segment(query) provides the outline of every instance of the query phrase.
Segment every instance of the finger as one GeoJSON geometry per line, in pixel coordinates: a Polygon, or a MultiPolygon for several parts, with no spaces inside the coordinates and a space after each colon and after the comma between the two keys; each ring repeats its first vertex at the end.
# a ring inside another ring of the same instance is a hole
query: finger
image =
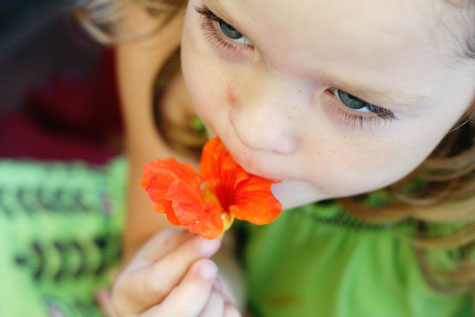
{"type": "Polygon", "coordinates": [[[161,231],[156,234],[145,243],[136,254],[132,263],[138,259],[148,261],[156,261],[175,249],[186,241],[196,236],[181,228],[169,228],[161,231]]]}
{"type": "Polygon", "coordinates": [[[239,311],[233,304],[229,302],[225,302],[223,317],[241,317],[242,315],[239,311]]]}
{"type": "Polygon", "coordinates": [[[179,248],[167,255],[158,262],[140,272],[140,279],[136,279],[141,285],[139,286],[143,293],[140,297],[144,300],[147,300],[149,305],[158,303],[176,286],[186,273],[192,263],[200,258],[212,256],[220,247],[220,240],[207,240],[200,237],[196,237],[181,245],[179,248]]]}
{"type": "Polygon", "coordinates": [[[114,288],[114,303],[123,307],[127,307],[127,311],[132,312],[140,312],[153,305],[160,303],[165,297],[180,281],[186,273],[191,264],[200,258],[212,256],[219,249],[221,240],[206,240],[200,237],[196,236],[194,238],[187,241],[174,251],[168,254],[159,261],[149,266],[131,273],[123,278],[119,278],[114,288]]]}
{"type": "Polygon", "coordinates": [[[204,259],[195,262],[177,287],[173,289],[162,303],[151,308],[144,313],[142,317],[159,316],[175,316],[186,317],[197,316],[203,309],[208,301],[214,280],[217,274],[217,267],[210,259],[204,259]]]}
{"type": "Polygon", "coordinates": [[[225,303],[224,300],[223,295],[217,290],[213,288],[206,304],[203,310],[199,315],[199,317],[219,317],[223,316],[225,303]]]}

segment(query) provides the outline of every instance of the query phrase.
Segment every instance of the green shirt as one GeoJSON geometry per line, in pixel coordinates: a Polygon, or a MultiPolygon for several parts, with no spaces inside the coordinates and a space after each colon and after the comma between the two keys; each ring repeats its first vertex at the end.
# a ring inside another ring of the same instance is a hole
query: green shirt
{"type": "MultiPolygon", "coordinates": [[[[347,213],[335,202],[308,205],[284,212],[278,219],[269,225],[257,226],[240,223],[242,228],[238,231],[242,247],[242,254],[246,275],[249,310],[256,316],[277,316],[374,317],[402,317],[417,316],[426,317],[471,316],[472,309],[469,294],[453,296],[443,295],[431,289],[424,280],[418,265],[414,250],[407,238],[415,229],[415,222],[407,221],[393,225],[373,225],[356,220],[347,213]]],[[[446,252],[439,252],[431,257],[441,265],[453,262],[452,255],[446,252]]]]}

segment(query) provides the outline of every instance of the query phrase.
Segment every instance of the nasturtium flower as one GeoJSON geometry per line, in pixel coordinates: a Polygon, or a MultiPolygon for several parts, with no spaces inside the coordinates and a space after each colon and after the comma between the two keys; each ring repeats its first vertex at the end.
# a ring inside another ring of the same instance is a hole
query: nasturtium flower
{"type": "Polygon", "coordinates": [[[279,181],[267,179],[245,172],[233,159],[219,138],[213,138],[207,142],[203,149],[198,174],[191,164],[178,162],[175,158],[153,160],[145,166],[141,184],[147,192],[156,211],[166,214],[170,223],[187,227],[188,231],[199,234],[207,239],[214,239],[220,237],[231,225],[234,219],[245,220],[255,224],[261,225],[269,223],[276,219],[282,211],[281,205],[271,193],[271,185],[279,181]]]}

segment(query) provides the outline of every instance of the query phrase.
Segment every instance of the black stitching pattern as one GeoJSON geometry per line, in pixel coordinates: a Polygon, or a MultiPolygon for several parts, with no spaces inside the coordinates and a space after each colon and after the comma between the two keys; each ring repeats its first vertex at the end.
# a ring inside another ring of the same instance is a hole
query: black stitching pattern
{"type": "Polygon", "coordinates": [[[86,212],[91,212],[91,210],[90,206],[85,204],[83,200],[83,198],[84,196],[82,191],[77,191],[73,194],[74,200],[74,205],[78,210],[88,213],[86,212]]]}
{"type": "Polygon", "coordinates": [[[20,187],[16,192],[16,196],[19,204],[23,209],[23,210],[27,212],[27,214],[32,214],[35,212],[35,208],[31,206],[30,205],[28,201],[27,203],[26,192],[26,188],[24,187],[20,187]]]}
{"type": "Polygon", "coordinates": [[[2,188],[0,188],[0,209],[7,217],[11,217],[13,214],[13,213],[12,209],[6,206],[4,202],[4,196],[5,190],[2,188]]]}
{"type": "Polygon", "coordinates": [[[15,216],[15,214],[20,212],[28,215],[33,216],[42,212],[61,213],[92,213],[98,211],[102,214],[107,216],[111,215],[113,209],[111,200],[108,194],[103,192],[97,194],[93,202],[85,201],[85,190],[79,188],[73,189],[65,189],[59,188],[51,191],[50,197],[47,197],[47,189],[41,186],[33,188],[29,188],[25,186],[19,186],[19,188],[6,190],[5,188],[0,187],[0,216],[5,215],[7,219],[15,216]],[[7,201],[5,197],[10,196],[12,200],[7,201]]]}
{"type": "Polygon", "coordinates": [[[39,187],[36,192],[37,200],[42,209],[54,211],[58,210],[58,206],[57,203],[61,200],[57,199],[53,199],[49,201],[46,199],[45,195],[45,191],[43,187],[39,187]]]}
{"type": "MultiPolygon", "coordinates": [[[[51,313],[71,316],[99,316],[100,312],[94,300],[94,295],[82,294],[76,296],[66,290],[63,297],[62,289],[77,279],[86,279],[85,285],[94,285],[95,281],[103,283],[109,269],[118,265],[121,253],[120,236],[121,225],[116,222],[115,215],[122,209],[116,208],[116,203],[108,190],[108,170],[79,164],[54,164],[40,164],[35,171],[40,172],[31,176],[22,174],[15,177],[14,173],[6,174],[15,183],[7,182],[0,184],[0,221],[12,226],[12,233],[22,239],[13,239],[12,243],[16,244],[10,257],[10,261],[17,270],[29,278],[43,300],[46,309],[50,308],[51,313]],[[69,229],[60,230],[58,235],[54,234],[55,230],[46,235],[42,235],[43,226],[60,225],[66,220],[86,224],[92,223],[97,224],[86,230],[91,232],[89,236],[82,233],[78,236],[64,231],[69,229]],[[49,294],[49,285],[57,285],[56,294],[49,294]],[[17,229],[29,231],[23,235],[17,229]],[[76,183],[74,179],[83,179],[76,183]]],[[[1,173],[9,168],[2,166],[1,173]]],[[[7,232],[7,239],[11,238],[7,232]]]]}
{"type": "Polygon", "coordinates": [[[38,242],[33,242],[32,247],[35,253],[38,258],[38,266],[35,270],[33,276],[34,280],[38,280],[41,278],[44,271],[45,265],[46,263],[44,253],[42,247],[40,246],[38,242]]]}
{"type": "Polygon", "coordinates": [[[61,259],[59,268],[54,275],[54,280],[57,281],[61,280],[61,279],[65,273],[66,268],[65,249],[64,244],[59,241],[54,241],[53,244],[56,250],[60,255],[61,259]]]}
{"type": "Polygon", "coordinates": [[[80,256],[80,263],[77,269],[74,273],[74,277],[77,278],[78,278],[85,273],[86,269],[86,265],[87,261],[86,253],[80,244],[76,241],[74,241],[72,245],[74,249],[76,249],[80,256]]]}
{"type": "Polygon", "coordinates": [[[66,241],[53,240],[50,245],[34,241],[31,245],[29,250],[23,254],[17,254],[14,258],[14,263],[17,267],[31,270],[33,280],[47,279],[51,279],[56,282],[60,282],[64,279],[75,279],[90,275],[99,276],[106,272],[107,268],[117,264],[120,258],[120,235],[113,235],[96,237],[88,241],[76,241],[72,240],[66,241]],[[46,273],[46,265],[48,257],[55,257],[59,258],[57,267],[49,269],[51,273],[46,273]],[[78,258],[77,262],[71,266],[70,258],[78,258]],[[100,261],[94,261],[98,256],[100,261]],[[56,254],[49,253],[54,251],[56,254]]]}
{"type": "Polygon", "coordinates": [[[377,224],[367,223],[357,219],[344,211],[339,211],[334,215],[330,217],[324,217],[320,216],[317,212],[313,213],[306,212],[301,210],[296,210],[301,216],[311,218],[315,222],[330,225],[338,226],[347,228],[358,231],[365,231],[363,230],[372,231],[385,230],[404,226],[414,224],[414,220],[409,219],[395,223],[387,224],[377,224]]]}

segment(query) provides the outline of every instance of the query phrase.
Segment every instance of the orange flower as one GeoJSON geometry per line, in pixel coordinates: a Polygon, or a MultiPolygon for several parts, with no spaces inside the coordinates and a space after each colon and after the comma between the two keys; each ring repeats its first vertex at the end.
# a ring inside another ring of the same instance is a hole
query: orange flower
{"type": "Polygon", "coordinates": [[[152,161],[145,166],[142,178],[142,184],[154,204],[154,209],[159,212],[165,213],[172,224],[185,226],[189,231],[202,235],[205,239],[214,239],[220,237],[224,231],[230,227],[234,219],[245,220],[258,225],[270,223],[278,217],[282,210],[281,204],[275,199],[271,192],[271,184],[278,182],[246,173],[233,159],[218,137],[208,141],[203,149],[201,161],[199,166],[200,174],[196,173],[194,169],[190,164],[177,162],[174,158],[152,161]]]}

